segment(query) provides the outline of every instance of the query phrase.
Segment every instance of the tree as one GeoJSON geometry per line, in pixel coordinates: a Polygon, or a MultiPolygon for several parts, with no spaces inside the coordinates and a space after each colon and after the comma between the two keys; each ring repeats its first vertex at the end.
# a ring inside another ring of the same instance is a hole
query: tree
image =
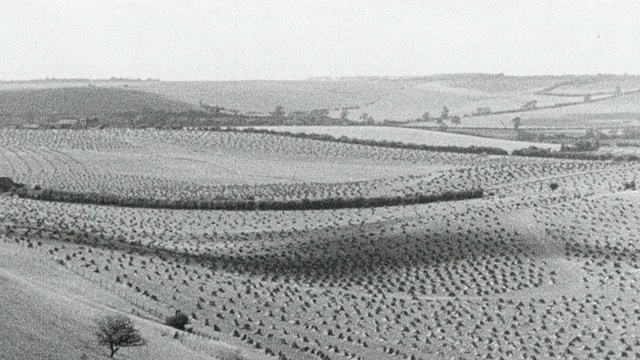
{"type": "Polygon", "coordinates": [[[455,125],[460,125],[461,123],[461,119],[460,117],[456,115],[451,118],[451,123],[455,125]]]}
{"type": "Polygon", "coordinates": [[[522,124],[522,121],[520,117],[516,117],[512,119],[513,126],[515,130],[518,130],[522,124]]]}
{"type": "Polygon", "coordinates": [[[372,116],[369,116],[367,120],[367,124],[374,125],[376,121],[375,120],[372,116]]]}
{"type": "Polygon", "coordinates": [[[375,123],[375,119],[371,116],[370,116],[365,112],[366,113],[362,113],[359,118],[362,122],[364,124],[373,124],[375,123]]]}
{"type": "Polygon", "coordinates": [[[443,119],[443,120],[448,118],[449,116],[449,110],[447,106],[444,106],[441,113],[441,117],[439,118],[443,119]]]}
{"type": "Polygon", "coordinates": [[[418,121],[425,122],[429,122],[431,118],[430,119],[430,114],[429,112],[425,112],[418,120],[418,121]]]}
{"type": "Polygon", "coordinates": [[[550,187],[552,191],[555,191],[557,188],[558,190],[559,184],[554,182],[550,184],[550,187]]]}
{"type": "Polygon", "coordinates": [[[131,319],[123,315],[108,315],[95,320],[98,327],[98,329],[95,333],[101,345],[108,346],[110,350],[110,357],[113,358],[117,351],[122,347],[134,347],[143,346],[147,344],[146,340],[140,335],[139,331],[135,328],[131,319]]]}
{"type": "Polygon", "coordinates": [[[340,115],[340,119],[343,121],[347,121],[348,119],[349,114],[349,110],[347,108],[343,108],[341,111],[340,115]]]}
{"type": "Polygon", "coordinates": [[[280,105],[279,105],[271,112],[271,116],[278,118],[282,118],[285,116],[285,112],[282,106],[280,105]]]}

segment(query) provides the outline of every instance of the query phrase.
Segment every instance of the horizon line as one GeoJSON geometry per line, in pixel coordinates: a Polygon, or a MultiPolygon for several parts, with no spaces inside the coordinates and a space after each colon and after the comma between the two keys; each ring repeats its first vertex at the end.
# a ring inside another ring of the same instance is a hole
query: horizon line
{"type": "Polygon", "coordinates": [[[436,73],[424,75],[371,75],[315,76],[293,79],[266,79],[262,78],[234,79],[174,79],[168,80],[159,78],[123,77],[96,78],[74,77],[52,77],[25,79],[0,79],[0,83],[10,83],[63,82],[115,82],[122,81],[145,82],[232,82],[265,81],[284,82],[289,81],[293,82],[298,81],[316,81],[320,80],[333,81],[349,79],[373,79],[406,80],[436,77],[455,76],[480,76],[503,77],[529,78],[534,77],[593,77],[602,76],[633,77],[640,76],[640,74],[628,73],[594,73],[572,74],[547,74],[517,75],[501,73],[467,72],[459,72],[455,73],[436,73]]]}

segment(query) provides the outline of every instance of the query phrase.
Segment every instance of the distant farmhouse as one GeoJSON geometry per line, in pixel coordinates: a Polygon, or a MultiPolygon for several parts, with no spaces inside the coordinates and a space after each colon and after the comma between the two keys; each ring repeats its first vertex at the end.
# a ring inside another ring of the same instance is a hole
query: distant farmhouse
{"type": "Polygon", "coordinates": [[[488,115],[492,114],[492,109],[489,107],[479,107],[475,109],[472,114],[474,116],[484,115],[488,115]]]}
{"type": "Polygon", "coordinates": [[[59,128],[74,128],[80,126],[84,127],[83,121],[78,119],[66,118],[65,119],[61,119],[54,123],[50,124],[52,126],[50,127],[59,128]]]}
{"type": "Polygon", "coordinates": [[[533,101],[528,102],[523,105],[522,104],[521,110],[526,110],[524,111],[531,110],[535,110],[537,107],[537,100],[533,100],[533,101]]]}
{"type": "Polygon", "coordinates": [[[42,128],[57,129],[73,129],[95,127],[99,126],[99,120],[97,116],[91,117],[87,117],[83,118],[79,117],[66,116],[56,119],[50,119],[46,122],[34,123],[23,123],[21,128],[34,129],[42,128]]]}

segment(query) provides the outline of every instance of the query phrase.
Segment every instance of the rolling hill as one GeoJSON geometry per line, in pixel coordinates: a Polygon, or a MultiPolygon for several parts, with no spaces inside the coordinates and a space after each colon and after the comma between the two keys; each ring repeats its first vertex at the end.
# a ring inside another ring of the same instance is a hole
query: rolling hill
{"type": "Polygon", "coordinates": [[[505,125],[511,128],[511,120],[516,116],[522,118],[522,128],[575,128],[636,126],[640,125],[640,92],[634,92],[593,102],[557,108],[543,109],[528,112],[500,114],[462,119],[462,127],[492,127],[501,128],[505,125]]]}
{"type": "MultiPolygon", "coordinates": [[[[126,313],[132,308],[131,304],[87,279],[78,276],[40,253],[15,244],[3,242],[0,257],[0,319],[4,324],[0,330],[0,358],[8,360],[37,359],[98,359],[107,358],[108,350],[98,344],[93,332],[96,328],[93,319],[109,314],[126,313]]],[[[211,341],[200,337],[196,342],[171,338],[174,332],[169,327],[141,317],[129,315],[143,336],[149,342],[147,346],[136,348],[123,348],[116,357],[122,359],[167,359],[185,358],[203,360],[236,359],[272,359],[249,349],[244,349],[218,341],[211,341]]]]}
{"type": "MultiPolygon", "coordinates": [[[[529,101],[537,100],[539,104],[552,104],[569,101],[570,99],[537,94],[543,89],[567,81],[566,77],[517,77],[483,74],[461,74],[408,78],[346,78],[326,80],[282,81],[231,81],[209,82],[147,82],[126,84],[130,87],[163,95],[176,100],[197,104],[202,101],[227,108],[233,108],[245,113],[268,113],[281,104],[286,111],[325,109],[332,111],[332,116],[338,117],[341,108],[350,109],[349,118],[357,120],[364,112],[380,121],[385,119],[398,120],[416,119],[426,111],[437,117],[445,105],[455,114],[472,113],[477,107],[490,107],[494,110],[504,110],[518,108],[529,101]]],[[[114,86],[105,82],[105,86],[114,86]]]]}
{"type": "Polygon", "coordinates": [[[0,91],[0,114],[8,114],[17,116],[63,114],[77,116],[89,116],[99,114],[108,114],[130,112],[165,111],[172,112],[188,111],[195,108],[195,106],[174,100],[167,99],[160,95],[126,89],[89,86],[90,87],[63,87],[33,90],[24,89],[0,91]]]}
{"type": "MultiPolygon", "coordinates": [[[[565,76],[508,76],[500,74],[454,74],[422,77],[377,77],[329,78],[294,81],[212,81],[190,82],[141,81],[123,79],[118,81],[92,80],[85,82],[45,82],[3,83],[0,92],[0,115],[12,114],[33,119],[42,114],[63,114],[85,116],[130,112],[136,113],[156,111],[181,112],[200,108],[200,102],[236,111],[240,114],[261,116],[269,113],[281,105],[286,113],[323,109],[328,110],[331,117],[338,118],[343,108],[348,110],[348,119],[359,121],[363,113],[379,122],[386,120],[401,121],[415,120],[427,112],[432,118],[439,117],[445,105],[449,110],[449,116],[462,116],[462,127],[510,127],[511,119],[517,116],[523,119],[523,127],[577,127],[582,128],[633,125],[640,113],[637,91],[640,87],[640,77],[623,75],[565,76]],[[519,111],[525,104],[535,102],[538,110],[533,111],[519,111]],[[490,115],[465,117],[479,111],[490,111],[490,115]],[[594,101],[583,103],[586,95],[590,95],[594,101]],[[622,96],[614,96],[617,88],[622,92],[622,96]],[[512,111],[504,114],[494,114],[502,111],[512,111]]],[[[437,125],[431,122],[415,124],[428,127],[437,125]]]]}

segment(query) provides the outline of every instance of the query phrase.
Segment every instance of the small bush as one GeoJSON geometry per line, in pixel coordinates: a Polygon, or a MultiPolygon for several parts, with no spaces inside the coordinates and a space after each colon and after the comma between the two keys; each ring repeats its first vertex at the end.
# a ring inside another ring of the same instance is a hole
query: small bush
{"type": "Polygon", "coordinates": [[[189,323],[189,319],[187,315],[179,311],[174,315],[169,317],[165,320],[165,324],[174,328],[181,330],[185,330],[185,326],[189,323]]]}

